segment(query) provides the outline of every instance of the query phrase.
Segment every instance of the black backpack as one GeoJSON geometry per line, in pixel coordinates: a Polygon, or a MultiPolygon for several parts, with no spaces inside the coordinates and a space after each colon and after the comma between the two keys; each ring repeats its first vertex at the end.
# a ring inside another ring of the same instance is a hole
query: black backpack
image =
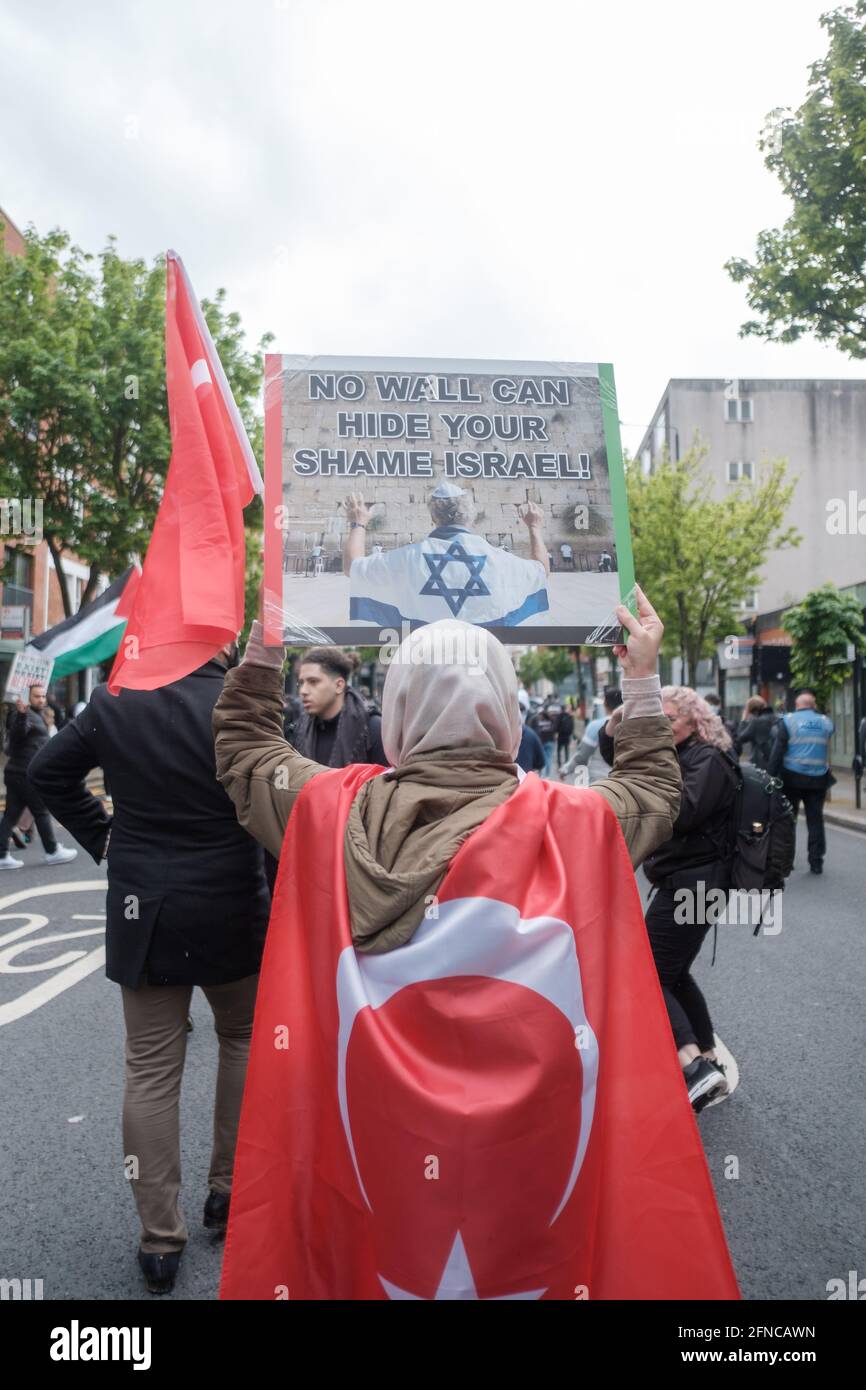
{"type": "Polygon", "coordinates": [[[784,794],[781,781],[751,764],[739,764],[731,754],[724,752],[725,756],[736,771],[739,781],[728,825],[728,842],[726,858],[729,866],[729,888],[744,890],[782,890],[793,868],[795,849],[795,820],[792,806],[784,794]]]}

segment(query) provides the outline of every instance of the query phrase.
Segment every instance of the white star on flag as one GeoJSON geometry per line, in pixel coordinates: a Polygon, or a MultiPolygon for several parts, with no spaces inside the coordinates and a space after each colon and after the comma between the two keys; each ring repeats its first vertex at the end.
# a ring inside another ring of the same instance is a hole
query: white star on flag
{"type": "MultiPolygon", "coordinates": [[[[458,1229],[433,1301],[479,1301],[474,1279],[471,1271],[462,1237],[458,1229]]],[[[419,1296],[393,1285],[380,1274],[379,1278],[389,1298],[394,1301],[401,1300],[424,1301],[419,1296]]],[[[547,1289],[536,1289],[497,1297],[486,1301],[538,1300],[547,1289]]]]}

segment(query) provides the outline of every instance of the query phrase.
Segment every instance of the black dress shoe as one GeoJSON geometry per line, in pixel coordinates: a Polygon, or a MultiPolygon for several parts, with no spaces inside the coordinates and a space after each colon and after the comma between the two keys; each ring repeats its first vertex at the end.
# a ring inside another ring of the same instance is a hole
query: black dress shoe
{"type": "Polygon", "coordinates": [[[163,1294],[171,1292],[174,1286],[179,1267],[182,1252],[178,1251],[165,1254],[160,1254],[145,1252],[139,1249],[138,1254],[138,1261],[144,1275],[146,1286],[149,1292],[155,1294],[163,1294]]]}
{"type": "Polygon", "coordinates": [[[210,1190],[208,1197],[205,1201],[203,1223],[206,1228],[225,1231],[228,1219],[230,1200],[230,1195],[210,1190]]]}
{"type": "Polygon", "coordinates": [[[821,875],[823,872],[823,867],[821,862],[818,861],[810,863],[810,871],[812,874],[821,875]]]}

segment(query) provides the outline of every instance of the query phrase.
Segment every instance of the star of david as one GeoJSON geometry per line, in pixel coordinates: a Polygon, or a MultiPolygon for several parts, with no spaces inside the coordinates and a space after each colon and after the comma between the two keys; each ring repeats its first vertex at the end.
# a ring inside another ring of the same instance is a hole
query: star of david
{"type": "Polygon", "coordinates": [[[476,596],[489,596],[490,591],[481,577],[481,571],[486,563],[488,556],[468,554],[460,540],[454,540],[445,552],[440,554],[423,554],[424,559],[432,573],[420,591],[420,595],[434,595],[444,598],[453,616],[457,616],[468,598],[476,596]],[[445,581],[444,569],[451,563],[463,563],[468,571],[466,582],[462,588],[449,586],[445,581]]]}

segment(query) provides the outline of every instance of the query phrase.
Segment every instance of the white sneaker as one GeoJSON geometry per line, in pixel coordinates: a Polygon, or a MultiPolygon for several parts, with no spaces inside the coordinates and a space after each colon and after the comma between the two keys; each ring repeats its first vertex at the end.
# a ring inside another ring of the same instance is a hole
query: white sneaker
{"type": "Polygon", "coordinates": [[[20,869],[23,865],[23,861],[14,858],[7,852],[4,856],[0,857],[0,870],[7,869],[20,869]]]}
{"type": "Polygon", "coordinates": [[[53,853],[43,853],[43,862],[47,864],[59,864],[67,862],[77,857],[78,849],[71,849],[59,843],[56,849],[53,853]]]}

